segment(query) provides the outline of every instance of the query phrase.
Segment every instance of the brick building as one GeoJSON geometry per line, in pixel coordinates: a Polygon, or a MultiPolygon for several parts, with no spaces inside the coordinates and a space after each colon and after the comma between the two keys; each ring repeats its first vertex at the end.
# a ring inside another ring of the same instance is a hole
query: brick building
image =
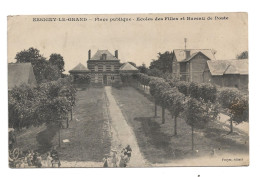
{"type": "Polygon", "coordinates": [[[211,60],[215,60],[214,52],[212,50],[208,49],[177,49],[173,50],[173,59],[172,70],[174,75],[180,76],[181,80],[186,81],[192,81],[200,83],[203,82],[203,73],[208,61],[211,60]]]}
{"type": "Polygon", "coordinates": [[[111,85],[112,83],[119,82],[120,80],[119,69],[121,65],[118,56],[118,50],[116,50],[114,55],[113,55],[107,50],[98,50],[92,57],[91,54],[91,50],[89,50],[88,53],[88,59],[87,64],[89,69],[91,73],[91,84],[94,85],[111,85]]]}

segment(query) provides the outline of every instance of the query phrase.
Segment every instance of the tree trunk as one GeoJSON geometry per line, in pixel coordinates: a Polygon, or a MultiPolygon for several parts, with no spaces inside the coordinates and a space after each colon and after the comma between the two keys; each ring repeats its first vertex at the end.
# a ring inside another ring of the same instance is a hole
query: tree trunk
{"type": "Polygon", "coordinates": [[[157,115],[157,105],[155,101],[155,114],[154,116],[156,119],[157,115]]]}
{"type": "Polygon", "coordinates": [[[175,116],[174,119],[174,135],[177,135],[177,116],[175,116]]]}
{"type": "Polygon", "coordinates": [[[71,121],[73,118],[73,109],[72,111],[73,107],[71,107],[71,121]]]}
{"type": "Polygon", "coordinates": [[[66,119],[67,126],[65,127],[69,128],[69,117],[67,115],[67,121],[66,119]]]}
{"type": "Polygon", "coordinates": [[[195,127],[191,126],[192,130],[192,152],[194,149],[194,128],[195,127]]]}
{"type": "Polygon", "coordinates": [[[61,133],[60,130],[61,132],[61,127],[59,127],[59,147],[61,147],[61,133]]]}
{"type": "Polygon", "coordinates": [[[162,107],[162,124],[166,123],[165,122],[165,109],[166,108],[162,107]]]}
{"type": "Polygon", "coordinates": [[[230,133],[233,133],[233,120],[234,119],[230,118],[230,133]]]}

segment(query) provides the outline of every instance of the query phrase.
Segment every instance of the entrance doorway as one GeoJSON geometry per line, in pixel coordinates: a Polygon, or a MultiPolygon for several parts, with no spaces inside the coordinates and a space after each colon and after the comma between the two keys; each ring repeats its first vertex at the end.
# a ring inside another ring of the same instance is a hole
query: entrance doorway
{"type": "Polygon", "coordinates": [[[107,80],[107,75],[103,75],[103,83],[104,85],[108,85],[107,80]]]}

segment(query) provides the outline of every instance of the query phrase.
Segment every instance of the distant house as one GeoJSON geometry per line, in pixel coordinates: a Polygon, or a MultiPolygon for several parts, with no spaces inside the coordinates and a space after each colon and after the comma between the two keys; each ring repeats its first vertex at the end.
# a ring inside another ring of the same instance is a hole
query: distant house
{"type": "Polygon", "coordinates": [[[73,76],[80,74],[84,74],[82,75],[90,73],[90,70],[85,66],[81,63],[80,63],[71,70],[69,70],[69,73],[73,76]]]}
{"type": "Polygon", "coordinates": [[[244,59],[238,60],[239,59],[235,59],[233,60],[222,60],[208,61],[203,74],[203,78],[204,82],[206,82],[214,84],[225,87],[236,87],[242,89],[247,89],[248,87],[248,59],[244,59]]]}
{"type": "Polygon", "coordinates": [[[199,83],[203,82],[203,72],[207,64],[207,61],[214,60],[215,60],[214,52],[210,49],[174,49],[173,52],[173,60],[172,69],[173,75],[181,76],[180,77],[180,79],[184,81],[194,81],[199,83]]]}
{"type": "Polygon", "coordinates": [[[119,68],[119,72],[122,73],[135,73],[139,72],[139,70],[131,64],[127,62],[125,63],[119,68]]]}
{"type": "Polygon", "coordinates": [[[31,63],[9,63],[8,66],[8,90],[10,90],[14,88],[16,86],[18,86],[22,84],[26,84],[35,86],[37,84],[31,63]]]}

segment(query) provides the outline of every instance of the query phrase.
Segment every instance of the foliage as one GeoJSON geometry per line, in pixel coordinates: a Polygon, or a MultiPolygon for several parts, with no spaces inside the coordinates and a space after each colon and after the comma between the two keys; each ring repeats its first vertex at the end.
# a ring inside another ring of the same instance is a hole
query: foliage
{"type": "Polygon", "coordinates": [[[148,70],[148,69],[145,64],[141,64],[143,65],[137,67],[140,73],[142,73],[146,74],[148,70]]]}
{"type": "Polygon", "coordinates": [[[44,123],[58,122],[67,118],[68,111],[70,111],[72,106],[75,104],[75,97],[76,91],[73,87],[71,83],[71,78],[67,77],[69,78],[60,79],[56,81],[47,82],[41,84],[36,87],[32,87],[27,85],[22,85],[13,89],[8,93],[9,101],[8,100],[9,106],[9,126],[16,129],[20,129],[24,127],[38,126],[44,123]]]}
{"type": "Polygon", "coordinates": [[[65,71],[64,66],[65,62],[64,64],[64,60],[63,57],[59,54],[54,53],[50,55],[49,61],[51,65],[57,66],[58,70],[60,74],[64,71],[65,71]]]}
{"type": "Polygon", "coordinates": [[[41,55],[39,50],[35,48],[32,47],[27,50],[24,50],[20,52],[17,53],[15,58],[17,61],[17,63],[26,63],[31,62],[40,58],[42,58],[42,55],[41,55]]]}
{"type": "Polygon", "coordinates": [[[218,107],[214,104],[206,103],[202,101],[200,101],[194,98],[190,98],[187,103],[186,114],[186,118],[185,120],[187,124],[195,128],[201,129],[205,128],[205,127],[210,121],[214,121],[218,116],[219,112],[218,111],[218,107]]]}
{"type": "Polygon", "coordinates": [[[219,103],[221,104],[223,108],[228,110],[229,111],[229,115],[231,118],[230,122],[231,121],[235,121],[238,124],[244,121],[248,121],[249,117],[249,106],[248,97],[247,95],[243,95],[238,89],[234,88],[222,88],[219,93],[218,98],[219,103]]]}
{"type": "Polygon", "coordinates": [[[206,102],[210,102],[215,103],[217,98],[217,90],[216,86],[208,83],[204,83],[200,84],[200,97],[206,102]]]}
{"type": "Polygon", "coordinates": [[[157,77],[163,77],[164,73],[160,70],[156,68],[152,68],[154,69],[148,69],[147,74],[147,75],[157,77]]]}
{"type": "Polygon", "coordinates": [[[133,74],[131,73],[120,73],[120,77],[123,84],[126,85],[128,84],[133,77],[133,74]]]}
{"type": "Polygon", "coordinates": [[[173,57],[173,53],[171,52],[166,51],[165,53],[158,53],[158,58],[157,60],[153,60],[150,64],[149,70],[150,69],[157,69],[163,72],[164,73],[169,72],[167,73],[172,73],[172,65],[173,57]]]}
{"type": "MultiPolygon", "coordinates": [[[[63,59],[61,55],[59,54],[52,54],[51,57],[51,61],[46,60],[46,58],[41,55],[39,50],[35,48],[32,47],[27,50],[23,50],[23,51],[17,53],[15,58],[17,61],[17,63],[31,63],[32,65],[35,77],[38,84],[50,81],[56,80],[61,77],[60,67],[58,64],[61,58],[63,59]]],[[[64,65],[64,60],[63,62],[63,67],[64,65]]]]}
{"type": "Polygon", "coordinates": [[[172,82],[171,84],[172,86],[176,86],[180,92],[184,94],[186,96],[190,95],[189,94],[189,89],[190,83],[188,82],[182,81],[178,81],[180,82],[172,82]]]}
{"type": "Polygon", "coordinates": [[[31,125],[36,125],[42,121],[38,122],[36,122],[40,120],[33,119],[37,108],[40,102],[40,98],[38,96],[38,92],[36,89],[25,84],[22,84],[22,85],[18,87],[14,87],[11,91],[8,92],[8,100],[9,116],[9,127],[12,127],[20,129],[23,127],[28,127],[31,125]]]}
{"type": "Polygon", "coordinates": [[[240,54],[236,56],[238,57],[235,58],[240,59],[248,59],[248,51],[245,51],[240,54]]]}
{"type": "Polygon", "coordinates": [[[180,114],[180,113],[184,111],[185,97],[185,95],[181,93],[180,93],[176,87],[174,87],[167,91],[163,94],[163,99],[165,103],[166,107],[171,113],[174,117],[178,117],[180,114]]]}
{"type": "Polygon", "coordinates": [[[249,109],[248,96],[242,96],[244,97],[240,97],[235,104],[233,104],[230,108],[230,114],[231,112],[230,116],[232,116],[232,120],[236,122],[238,124],[242,122],[250,120],[249,119],[249,109]]]}
{"type": "Polygon", "coordinates": [[[74,83],[79,83],[88,84],[89,85],[91,81],[91,76],[88,74],[76,74],[78,75],[74,75],[74,83]]]}

